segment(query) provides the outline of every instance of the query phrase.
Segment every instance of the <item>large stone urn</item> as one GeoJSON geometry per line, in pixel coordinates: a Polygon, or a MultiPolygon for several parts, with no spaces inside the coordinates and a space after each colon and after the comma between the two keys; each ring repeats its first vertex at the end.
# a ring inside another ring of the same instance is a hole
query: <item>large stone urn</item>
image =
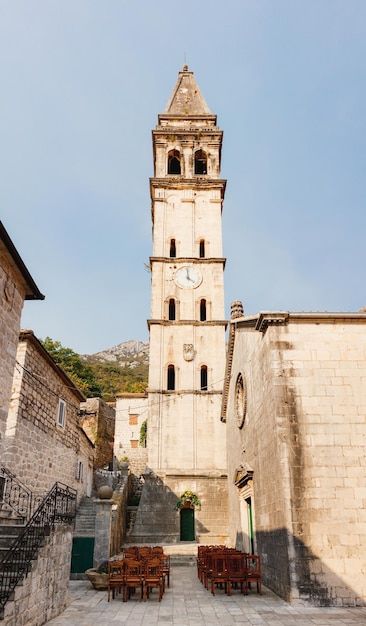
{"type": "Polygon", "coordinates": [[[89,568],[85,573],[95,589],[98,590],[108,590],[108,573],[101,573],[97,572],[96,568],[89,568]]]}

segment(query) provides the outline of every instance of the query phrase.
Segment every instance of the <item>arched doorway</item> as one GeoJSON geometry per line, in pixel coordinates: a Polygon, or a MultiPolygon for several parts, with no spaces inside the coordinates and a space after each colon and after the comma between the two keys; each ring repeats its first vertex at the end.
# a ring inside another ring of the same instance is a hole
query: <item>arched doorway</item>
{"type": "Polygon", "coordinates": [[[195,529],[194,508],[189,506],[180,508],[180,541],[195,541],[195,529]]]}

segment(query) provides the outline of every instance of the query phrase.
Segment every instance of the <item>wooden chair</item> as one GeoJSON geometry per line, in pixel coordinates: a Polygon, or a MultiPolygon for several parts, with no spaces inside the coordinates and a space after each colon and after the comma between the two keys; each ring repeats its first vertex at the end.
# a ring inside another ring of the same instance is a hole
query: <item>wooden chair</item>
{"type": "Polygon", "coordinates": [[[214,550],[208,550],[205,557],[205,564],[203,568],[202,569],[202,573],[203,583],[206,589],[208,589],[208,584],[213,568],[213,560],[216,553],[214,550]]]}
{"type": "Polygon", "coordinates": [[[152,555],[152,550],[150,546],[143,546],[138,549],[138,555],[140,559],[145,560],[151,557],[152,555]]]}
{"type": "Polygon", "coordinates": [[[137,559],[138,557],[138,548],[133,546],[131,547],[125,548],[124,553],[124,557],[127,558],[137,559]]]}
{"type": "Polygon", "coordinates": [[[160,557],[153,557],[146,560],[144,567],[144,601],[149,598],[150,592],[153,588],[157,588],[159,593],[159,603],[161,600],[163,595],[164,587],[164,578],[161,561],[160,557]]]}
{"type": "Polygon", "coordinates": [[[140,602],[143,597],[143,586],[144,582],[143,573],[143,564],[141,560],[125,558],[124,562],[125,564],[125,572],[124,583],[123,592],[124,590],[123,599],[124,603],[130,597],[132,592],[133,594],[138,587],[140,590],[140,602]]]}
{"type": "Polygon", "coordinates": [[[228,574],[227,589],[227,593],[230,597],[232,588],[240,588],[241,593],[245,593],[246,575],[246,556],[242,553],[234,552],[230,552],[227,557],[228,574]]]}
{"type": "Polygon", "coordinates": [[[223,584],[225,588],[225,592],[227,591],[228,575],[227,562],[227,558],[224,551],[220,552],[214,553],[212,560],[212,568],[207,573],[207,582],[210,581],[211,583],[211,593],[215,596],[215,585],[220,585],[221,588],[223,584]]]}
{"type": "Polygon", "coordinates": [[[208,546],[200,546],[198,547],[197,556],[197,574],[199,579],[202,584],[204,584],[204,572],[206,568],[207,554],[209,549],[208,546]]]}
{"type": "Polygon", "coordinates": [[[112,590],[112,597],[114,600],[115,593],[121,592],[124,585],[124,560],[117,560],[113,561],[108,561],[108,603],[110,600],[110,594],[112,590]]]}
{"type": "Polygon", "coordinates": [[[160,558],[161,558],[162,569],[164,580],[164,590],[165,588],[165,579],[167,582],[168,589],[170,586],[170,556],[168,555],[163,554],[160,558]]]}
{"type": "Polygon", "coordinates": [[[251,583],[256,581],[257,587],[257,593],[262,594],[262,580],[261,573],[260,558],[258,555],[254,555],[248,554],[246,557],[246,566],[245,589],[246,596],[248,592],[248,588],[251,588],[251,583]]]}

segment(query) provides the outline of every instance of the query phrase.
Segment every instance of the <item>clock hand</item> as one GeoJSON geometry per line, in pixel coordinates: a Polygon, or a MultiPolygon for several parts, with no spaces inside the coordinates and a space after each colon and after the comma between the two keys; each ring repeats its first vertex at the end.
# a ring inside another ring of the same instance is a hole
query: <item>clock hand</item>
{"type": "Polygon", "coordinates": [[[189,280],[190,282],[194,282],[193,281],[189,274],[189,268],[186,268],[186,276],[187,280],[189,280]]]}

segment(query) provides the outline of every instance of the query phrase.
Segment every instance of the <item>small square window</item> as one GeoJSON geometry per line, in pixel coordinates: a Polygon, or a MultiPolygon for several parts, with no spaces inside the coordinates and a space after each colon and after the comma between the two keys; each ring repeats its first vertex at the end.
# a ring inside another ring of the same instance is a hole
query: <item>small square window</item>
{"type": "Polygon", "coordinates": [[[137,448],[138,446],[138,440],[131,440],[131,448],[137,448]]]}
{"type": "Polygon", "coordinates": [[[63,399],[59,399],[57,413],[57,424],[62,427],[65,427],[66,413],[66,403],[63,399]]]}
{"type": "Polygon", "coordinates": [[[136,414],[130,414],[129,417],[129,424],[132,425],[137,425],[138,423],[138,415],[136,414]]]}

